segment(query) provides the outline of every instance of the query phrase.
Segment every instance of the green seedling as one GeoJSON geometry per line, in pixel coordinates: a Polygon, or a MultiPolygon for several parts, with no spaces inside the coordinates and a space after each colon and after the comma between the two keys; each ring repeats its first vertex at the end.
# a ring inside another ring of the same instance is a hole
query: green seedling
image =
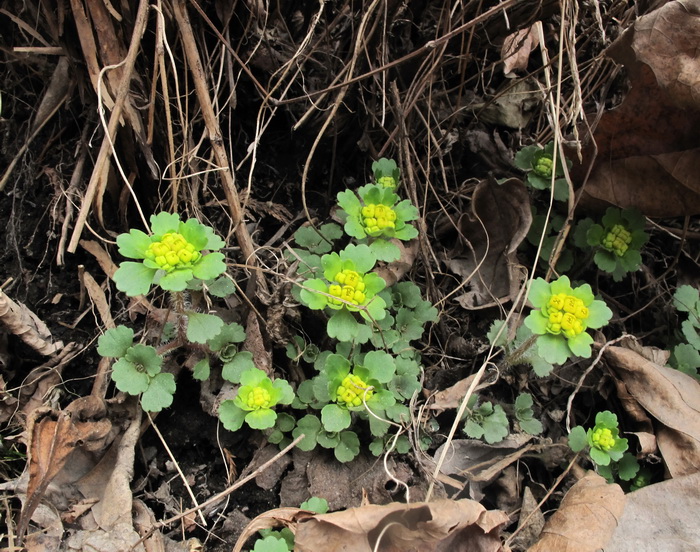
{"type": "Polygon", "coordinates": [[[226,268],[223,254],[218,252],[225,244],[214,232],[213,228],[200,224],[195,218],[182,222],[177,214],[161,213],[150,216],[151,235],[135,228],[117,237],[119,252],[125,257],[138,260],[139,262],[126,261],[121,263],[114,275],[114,280],[118,289],[130,296],[143,295],[147,294],[154,283],[165,290],[177,292],[185,290],[194,280],[205,281],[213,280],[225,272],[226,268]]]}
{"type": "Polygon", "coordinates": [[[537,337],[538,354],[547,362],[553,364],[563,364],[568,359],[574,356],[589,358],[592,353],[591,346],[593,339],[585,330],[602,328],[612,318],[612,312],[603,301],[596,300],[588,283],[572,289],[568,276],[562,276],[550,284],[540,277],[532,281],[528,297],[534,308],[525,320],[525,324],[537,337]]]}
{"type": "Polygon", "coordinates": [[[306,279],[301,285],[300,299],[311,310],[321,310],[328,308],[334,312],[328,321],[327,330],[328,335],[341,341],[353,341],[366,342],[370,336],[369,328],[363,332],[362,327],[353,314],[358,313],[364,321],[370,322],[382,320],[386,315],[384,299],[376,295],[387,286],[383,279],[371,271],[378,260],[367,245],[354,245],[350,244],[338,254],[334,252],[322,256],[323,278],[306,279]]]}
{"type": "MultiPolygon", "coordinates": [[[[547,190],[551,189],[553,176],[553,156],[554,146],[553,142],[550,142],[543,147],[533,145],[525,147],[516,153],[514,161],[516,167],[527,172],[527,181],[529,185],[538,190],[547,190]]],[[[564,170],[562,164],[562,159],[558,157],[554,182],[554,199],[561,201],[568,201],[569,191],[568,185],[564,177],[564,170]]],[[[570,168],[572,164],[571,160],[566,160],[567,166],[570,168]]]]}
{"type": "Polygon", "coordinates": [[[263,430],[274,427],[277,417],[274,407],[278,405],[290,405],[294,399],[294,392],[289,383],[282,379],[277,379],[273,382],[263,371],[257,368],[250,368],[240,375],[240,387],[235,398],[223,401],[219,409],[219,417],[226,429],[233,431],[240,429],[244,422],[253,429],[263,430]]]}
{"type": "Polygon", "coordinates": [[[585,234],[585,244],[595,249],[594,260],[599,269],[612,275],[614,281],[621,281],[626,274],[636,271],[640,268],[642,261],[640,250],[650,238],[644,229],[646,221],[641,213],[635,209],[628,209],[622,210],[611,206],[606,212],[602,219],[601,224],[596,224],[590,219],[585,219],[577,225],[576,235],[576,242],[580,246],[585,234]]]}
{"type": "Polygon", "coordinates": [[[679,312],[688,313],[688,318],[681,323],[681,332],[687,343],[680,343],[673,348],[669,362],[671,366],[700,380],[700,294],[696,288],[688,285],[679,286],[673,296],[673,304],[679,312]]]}
{"type": "Polygon", "coordinates": [[[499,405],[494,405],[490,402],[484,402],[476,406],[477,398],[475,395],[470,398],[470,404],[464,429],[464,432],[470,437],[474,439],[479,439],[483,438],[486,443],[491,444],[499,442],[506,438],[509,433],[509,424],[504,409],[499,405]]]}
{"type": "Polygon", "coordinates": [[[531,394],[523,393],[516,398],[514,405],[514,415],[522,431],[531,435],[537,435],[543,432],[543,428],[542,423],[534,416],[534,412],[532,408],[533,404],[533,400],[531,394]]]}
{"type": "Polygon", "coordinates": [[[617,416],[609,411],[604,411],[597,414],[595,420],[595,426],[586,431],[581,425],[572,428],[568,438],[570,448],[576,453],[588,448],[590,457],[597,466],[607,467],[613,462],[619,462],[628,447],[627,439],[619,437],[619,432],[617,416]]]}
{"type": "Polygon", "coordinates": [[[344,221],[344,231],[361,244],[368,244],[377,259],[390,262],[400,259],[400,249],[388,240],[395,239],[406,241],[416,238],[419,232],[409,222],[418,218],[419,214],[417,208],[408,200],[399,201],[399,197],[391,188],[369,184],[358,189],[357,194],[349,189],[338,193],[338,204],[340,208],[337,213],[338,217],[344,221]]]}
{"type": "MultiPolygon", "coordinates": [[[[295,539],[294,533],[290,529],[285,527],[279,531],[268,529],[263,529],[258,532],[262,538],[257,540],[254,546],[253,552],[290,552],[294,549],[295,539]]],[[[312,497],[300,505],[300,508],[317,514],[326,514],[329,510],[328,502],[325,499],[317,497],[312,497]]]]}
{"type": "Polygon", "coordinates": [[[134,344],[134,331],[124,326],[119,326],[104,333],[98,340],[98,353],[104,357],[111,357],[117,359],[113,366],[111,377],[119,390],[132,395],[141,395],[141,404],[144,411],[157,412],[171,405],[176,386],[173,374],[161,372],[163,359],[153,347],[141,344],[134,344]]]}
{"type": "Polygon", "coordinates": [[[394,160],[385,158],[381,158],[372,164],[372,170],[374,178],[376,184],[386,188],[397,189],[400,183],[400,170],[394,160]]]}

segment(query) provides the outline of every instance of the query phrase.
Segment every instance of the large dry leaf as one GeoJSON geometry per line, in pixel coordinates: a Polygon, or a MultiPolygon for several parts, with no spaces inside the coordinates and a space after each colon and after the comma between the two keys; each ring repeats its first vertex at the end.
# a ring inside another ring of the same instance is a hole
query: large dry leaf
{"type": "Polygon", "coordinates": [[[470,213],[461,216],[458,223],[462,239],[461,250],[447,263],[451,270],[469,281],[472,290],[457,299],[463,307],[469,309],[482,309],[512,299],[517,293],[524,275],[517,267],[516,250],[527,234],[532,221],[532,216],[527,189],[519,179],[512,178],[500,184],[492,180],[484,180],[478,184],[473,194],[470,213]]]}
{"type": "Polygon", "coordinates": [[[538,23],[527,28],[519,30],[505,38],[501,51],[501,57],[504,65],[503,70],[506,76],[510,76],[517,71],[526,71],[529,62],[531,51],[539,45],[538,23]]]}
{"type": "Polygon", "coordinates": [[[466,500],[453,501],[445,499],[429,503],[402,504],[394,503],[385,506],[371,505],[329,514],[317,515],[301,521],[296,528],[295,549],[299,552],[372,552],[377,542],[381,539],[380,551],[392,552],[499,552],[504,550],[499,535],[501,529],[509,518],[505,513],[497,510],[488,511],[477,502],[466,500]]]}
{"type": "MultiPolygon", "coordinates": [[[[621,106],[604,114],[595,132],[598,154],[585,191],[588,197],[623,207],[636,207],[649,216],[672,216],[700,214],[700,174],[696,168],[700,160],[700,135],[696,132],[700,121],[700,58],[696,55],[700,44],[700,7],[696,1],[671,1],[654,12],[640,18],[609,50],[609,55],[627,67],[631,81],[631,89],[621,106]]],[[[588,161],[584,160],[583,167],[588,167],[588,161]]]]}
{"type": "Polygon", "coordinates": [[[624,384],[628,393],[658,422],[656,429],[657,443],[670,474],[674,477],[692,474],[700,471],[700,384],[693,378],[674,369],[656,364],[646,359],[636,352],[622,347],[609,347],[604,354],[610,367],[624,384]]]}
{"type": "Polygon", "coordinates": [[[596,552],[606,546],[617,526],[625,506],[625,496],[618,484],[608,484],[604,478],[590,471],[585,477],[580,480],[568,491],[559,508],[546,523],[540,539],[528,552],[596,552]]]}
{"type": "Polygon", "coordinates": [[[18,336],[23,341],[39,353],[46,356],[53,354],[63,347],[63,343],[59,341],[54,342],[48,328],[31,310],[21,303],[17,303],[11,299],[0,290],[0,324],[13,334],[18,336]]]}
{"type": "Polygon", "coordinates": [[[698,492],[700,485],[700,473],[678,478],[647,486],[627,495],[624,512],[606,550],[618,552],[680,552],[692,550],[700,550],[700,525],[697,520],[700,509],[700,496],[698,492]]]}

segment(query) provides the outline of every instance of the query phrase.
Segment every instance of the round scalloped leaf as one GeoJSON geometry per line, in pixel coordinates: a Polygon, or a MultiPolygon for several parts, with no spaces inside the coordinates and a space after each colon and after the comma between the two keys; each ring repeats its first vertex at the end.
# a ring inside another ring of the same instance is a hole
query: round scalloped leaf
{"type": "Polygon", "coordinates": [[[165,408],[171,406],[176,388],[174,375],[170,373],[159,373],[151,379],[147,390],[141,395],[141,403],[143,410],[150,412],[158,412],[165,408]]]}
{"type": "Polygon", "coordinates": [[[246,414],[245,421],[252,429],[262,430],[274,427],[277,415],[272,409],[266,408],[268,409],[263,409],[255,410],[246,414]]]}
{"type": "Polygon", "coordinates": [[[516,167],[522,170],[532,170],[533,166],[532,166],[535,156],[535,154],[539,154],[543,149],[534,145],[529,145],[531,146],[526,146],[517,152],[514,159],[514,163],[516,167]]]}
{"type": "Polygon", "coordinates": [[[121,325],[108,330],[98,338],[98,344],[97,351],[101,356],[117,358],[124,356],[129,348],[133,345],[134,331],[130,328],[121,325]]]}
{"type": "Polygon", "coordinates": [[[589,315],[586,320],[586,324],[588,328],[598,329],[606,325],[611,318],[613,313],[610,308],[606,305],[604,301],[594,300],[589,306],[588,304],[589,315]]]}
{"type": "Polygon", "coordinates": [[[613,207],[609,207],[606,212],[602,218],[602,225],[606,228],[612,228],[614,225],[619,224],[626,226],[625,221],[623,217],[620,209],[613,207]]]}
{"type": "MultiPolygon", "coordinates": [[[[537,309],[533,309],[524,321],[524,325],[534,334],[539,335],[545,335],[547,332],[548,318],[543,315],[541,311],[537,309]]],[[[507,337],[507,332],[504,332],[506,335],[507,337]]]]}
{"type": "Polygon", "coordinates": [[[120,264],[113,277],[117,289],[129,296],[145,295],[149,292],[156,270],[151,268],[146,267],[143,263],[131,262],[127,261],[120,264]]]}
{"type": "Polygon", "coordinates": [[[531,281],[528,297],[531,304],[536,308],[541,308],[547,304],[552,294],[550,286],[543,278],[537,278],[531,281]]]}
{"type": "Polygon", "coordinates": [[[673,298],[673,304],[678,311],[685,312],[691,312],[696,314],[700,314],[700,292],[692,286],[688,285],[682,285],[676,289],[673,298]]]}
{"type": "Polygon", "coordinates": [[[597,464],[601,466],[608,466],[611,461],[611,455],[595,447],[590,447],[589,454],[592,460],[597,464]]]}
{"type": "Polygon", "coordinates": [[[343,431],[340,435],[340,443],[334,448],[334,454],[337,460],[343,463],[351,461],[360,453],[360,442],[357,434],[351,431],[343,431]]]}
{"type": "Polygon", "coordinates": [[[364,226],[360,223],[358,219],[350,217],[344,225],[344,229],[347,234],[352,237],[358,240],[362,240],[367,237],[364,226]]]}
{"type": "Polygon", "coordinates": [[[402,241],[408,241],[413,239],[418,236],[418,230],[410,224],[406,224],[399,229],[394,232],[394,237],[402,241]]]}
{"type": "Polygon", "coordinates": [[[279,391],[279,397],[276,402],[277,404],[288,405],[292,403],[295,397],[294,391],[290,384],[284,379],[276,379],[273,383],[273,388],[279,391]]]}
{"type": "Polygon", "coordinates": [[[302,282],[303,287],[300,291],[301,302],[312,310],[322,310],[327,306],[328,301],[326,296],[316,292],[328,293],[328,286],[322,279],[312,279],[302,282]]]}
{"type": "Polygon", "coordinates": [[[133,395],[137,395],[147,390],[150,379],[147,373],[141,371],[131,362],[123,358],[121,358],[113,364],[112,369],[111,377],[120,391],[133,395]]]}
{"type": "Polygon", "coordinates": [[[329,432],[336,433],[349,427],[351,423],[351,416],[348,410],[336,404],[329,404],[324,406],[321,412],[321,418],[324,429],[329,432]]]}
{"type": "Polygon", "coordinates": [[[169,232],[179,232],[180,219],[178,214],[172,213],[162,212],[157,214],[151,215],[150,219],[151,229],[154,235],[159,236],[169,232]]]}
{"type": "Polygon", "coordinates": [[[372,252],[368,245],[362,244],[358,245],[350,244],[340,252],[340,259],[344,261],[352,261],[356,271],[361,274],[365,274],[371,270],[376,263],[376,258],[372,252]]]}
{"type": "Polygon", "coordinates": [[[293,430],[292,434],[295,439],[303,434],[304,438],[296,445],[301,451],[311,451],[316,447],[318,435],[322,428],[321,421],[316,416],[309,414],[298,420],[297,427],[293,430]]]}
{"type": "Polygon", "coordinates": [[[224,261],[224,254],[217,252],[204,255],[192,268],[192,272],[193,276],[202,280],[210,280],[218,277],[226,271],[226,264],[224,261]]]}
{"type": "Polygon", "coordinates": [[[224,325],[223,320],[217,316],[204,313],[199,313],[188,311],[187,316],[188,321],[186,333],[188,340],[194,343],[204,344],[213,337],[218,335],[224,325]]]}
{"type": "Polygon", "coordinates": [[[163,275],[157,283],[163,290],[172,291],[182,291],[186,289],[189,282],[193,277],[193,271],[189,268],[182,269],[177,269],[163,275]]]}
{"type": "Polygon", "coordinates": [[[554,199],[558,201],[568,201],[570,190],[567,181],[562,178],[555,180],[554,185],[554,199]]]}
{"type": "Polygon", "coordinates": [[[223,325],[220,331],[214,336],[210,336],[207,342],[212,351],[219,352],[228,345],[234,343],[240,343],[244,341],[246,337],[245,331],[241,324],[233,323],[223,325]]]}
{"type": "Polygon", "coordinates": [[[398,219],[405,222],[415,220],[419,218],[419,211],[417,207],[413,205],[410,200],[403,200],[393,207],[393,209],[396,214],[398,219]]]}
{"type": "Polygon", "coordinates": [[[343,341],[351,342],[355,340],[359,333],[360,325],[351,313],[347,309],[343,308],[334,312],[328,321],[327,326],[327,333],[329,337],[343,341]]]}
{"type": "MultiPolygon", "coordinates": [[[[392,262],[398,260],[401,254],[399,247],[387,240],[381,239],[375,239],[369,246],[372,252],[375,256],[377,260],[388,262],[392,262]]],[[[353,235],[349,231],[348,235],[353,235]]]]}
{"type": "Polygon", "coordinates": [[[235,405],[234,401],[229,399],[222,402],[219,408],[219,418],[226,429],[230,431],[236,431],[241,428],[245,419],[246,412],[235,405]]]}
{"type": "Polygon", "coordinates": [[[616,415],[610,411],[606,410],[597,413],[595,420],[595,425],[604,427],[612,430],[618,428],[618,420],[616,415]]]}
{"type": "Polygon", "coordinates": [[[245,371],[255,367],[252,354],[247,351],[242,351],[237,353],[231,361],[224,364],[222,370],[222,376],[224,379],[233,383],[240,383],[241,376],[245,371]]]}
{"type": "Polygon", "coordinates": [[[619,461],[617,465],[618,470],[618,474],[621,480],[626,481],[632,480],[637,474],[639,472],[640,466],[634,455],[626,452],[619,461]]]}
{"type": "MultiPolygon", "coordinates": [[[[180,222],[178,226],[178,233],[184,237],[186,241],[193,245],[198,250],[202,250],[207,246],[208,238],[206,227],[198,222],[196,219],[190,219],[185,222],[180,222]]],[[[219,246],[212,249],[219,249],[223,246],[223,242],[218,238],[219,246]]],[[[214,236],[212,228],[209,229],[209,234],[214,236]]]]}
{"type": "Polygon", "coordinates": [[[287,542],[284,538],[280,538],[274,535],[270,535],[260,538],[256,541],[252,552],[289,552],[290,548],[287,542]]]}
{"type": "Polygon", "coordinates": [[[367,370],[371,379],[374,379],[380,383],[387,383],[391,381],[396,372],[396,368],[394,358],[390,355],[383,351],[374,350],[367,353],[364,358],[363,365],[367,370]]]}
{"type": "Polygon", "coordinates": [[[163,359],[153,347],[142,344],[136,344],[128,349],[124,357],[124,359],[130,362],[138,369],[140,369],[150,376],[154,376],[160,372],[163,360],[163,359]]]}
{"type": "Polygon", "coordinates": [[[217,297],[222,298],[228,297],[234,294],[237,290],[236,284],[227,276],[224,275],[211,282],[207,282],[207,289],[208,293],[217,297]]]}
{"type": "Polygon", "coordinates": [[[521,430],[528,434],[533,435],[537,435],[543,432],[543,426],[541,422],[537,419],[533,418],[527,418],[523,419],[518,420],[521,430]]]}
{"type": "Polygon", "coordinates": [[[121,234],[117,237],[117,242],[119,253],[123,256],[128,258],[139,259],[145,258],[145,252],[151,244],[151,238],[147,234],[140,230],[136,229],[131,229],[129,233],[121,234]]]}
{"type": "Polygon", "coordinates": [[[608,251],[604,249],[599,249],[594,256],[594,260],[599,269],[611,274],[614,273],[618,263],[618,259],[615,253],[608,251]]]}
{"type": "Polygon", "coordinates": [[[571,351],[568,346],[567,341],[563,336],[559,335],[544,334],[539,336],[536,341],[539,355],[547,362],[551,364],[563,364],[570,356],[571,351]]]}
{"type": "Polygon", "coordinates": [[[352,218],[361,216],[362,205],[356,194],[350,190],[345,190],[337,193],[337,204],[352,218]]]}
{"type": "Polygon", "coordinates": [[[375,296],[370,300],[366,306],[367,312],[362,311],[361,313],[362,317],[371,321],[379,321],[383,319],[387,314],[385,309],[386,305],[385,301],[379,296],[375,296]]]}
{"type": "Polygon", "coordinates": [[[576,336],[568,339],[568,346],[572,353],[577,356],[583,358],[588,358],[592,355],[591,345],[594,340],[587,332],[583,332],[576,336]]]}
{"type": "Polygon", "coordinates": [[[595,224],[591,224],[587,231],[586,236],[586,240],[589,246],[600,246],[602,242],[605,233],[605,229],[601,225],[595,224]]]}
{"type": "Polygon", "coordinates": [[[588,444],[588,437],[585,429],[581,426],[577,426],[572,428],[569,434],[568,438],[568,442],[569,446],[574,452],[578,452],[584,449],[588,444]]]}
{"type": "MultiPolygon", "coordinates": [[[[564,275],[553,281],[550,284],[551,295],[562,293],[569,294],[573,294],[573,292],[569,278],[565,275],[564,275]]],[[[582,301],[584,299],[581,297],[582,301]]]]}

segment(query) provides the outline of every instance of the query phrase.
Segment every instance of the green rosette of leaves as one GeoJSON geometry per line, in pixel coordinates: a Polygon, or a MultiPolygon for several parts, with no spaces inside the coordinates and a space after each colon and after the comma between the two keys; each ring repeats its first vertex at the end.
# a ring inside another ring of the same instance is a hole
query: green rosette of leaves
{"type": "Polygon", "coordinates": [[[376,184],[386,188],[395,189],[399,186],[400,170],[393,159],[381,158],[372,164],[372,170],[374,178],[376,184]]]}
{"type": "Polygon", "coordinates": [[[562,276],[549,284],[542,278],[533,279],[528,297],[534,308],[525,320],[525,324],[537,337],[538,353],[544,360],[552,364],[562,364],[573,356],[588,358],[592,353],[591,346],[593,339],[585,330],[602,328],[612,318],[612,312],[603,301],[595,299],[590,286],[585,284],[572,289],[568,276],[562,276]]]}
{"type": "Polygon", "coordinates": [[[254,429],[267,429],[274,426],[278,415],[273,408],[278,405],[290,405],[294,399],[294,392],[288,382],[282,379],[277,379],[273,382],[264,371],[254,367],[247,370],[241,375],[240,380],[241,385],[235,398],[223,401],[219,410],[219,417],[226,429],[233,431],[240,429],[244,422],[254,429]]]}
{"type": "Polygon", "coordinates": [[[396,369],[393,357],[382,351],[373,351],[366,354],[361,364],[351,364],[347,358],[337,354],[330,354],[325,363],[325,373],[328,383],[328,391],[332,402],[323,407],[321,414],[322,423],[325,430],[331,432],[338,432],[350,427],[352,421],[350,412],[363,412],[368,408],[382,418],[386,408],[393,406],[396,400],[392,392],[388,391],[384,386],[394,378],[396,369]]]}
{"type": "Polygon", "coordinates": [[[146,295],[153,283],[168,291],[183,291],[193,279],[212,280],[227,270],[223,254],[217,251],[225,245],[224,241],[215,234],[213,229],[200,223],[195,219],[190,219],[184,222],[175,214],[162,212],[149,218],[152,234],[147,234],[140,230],[134,229],[117,237],[119,252],[125,257],[139,260],[139,262],[126,261],[121,263],[114,276],[114,280],[118,289],[130,296],[146,295]],[[211,251],[205,255],[204,250],[211,251]]]}
{"type": "Polygon", "coordinates": [[[362,325],[358,323],[352,313],[357,312],[367,321],[378,321],[386,316],[386,302],[378,295],[386,286],[385,281],[375,273],[369,272],[376,265],[376,258],[368,245],[349,245],[338,254],[334,252],[322,256],[323,277],[303,281],[300,295],[301,301],[312,310],[321,310],[328,308],[335,311],[328,322],[328,335],[341,341],[352,341],[359,337],[362,325]]]}
{"type": "Polygon", "coordinates": [[[344,230],[350,236],[357,239],[361,243],[369,244],[377,259],[390,262],[399,259],[400,255],[399,247],[387,240],[394,239],[405,241],[417,238],[418,232],[409,222],[418,219],[419,214],[418,209],[408,200],[399,201],[399,197],[391,187],[384,187],[378,184],[368,184],[358,189],[356,193],[350,190],[341,191],[337,196],[340,209],[337,214],[344,222],[344,230]]]}
{"type": "MultiPolygon", "coordinates": [[[[552,183],[552,174],[554,166],[553,157],[554,146],[553,142],[549,142],[543,148],[535,145],[527,146],[516,153],[514,160],[515,166],[527,172],[527,182],[534,188],[540,190],[549,190],[552,183]]],[[[565,179],[563,178],[564,172],[561,159],[557,159],[557,164],[554,182],[554,199],[562,201],[568,201],[569,189],[565,179]]],[[[566,160],[567,166],[571,168],[571,161],[566,160]]]]}
{"type": "Polygon", "coordinates": [[[595,426],[586,431],[582,426],[577,426],[572,429],[569,435],[569,446],[575,452],[579,452],[588,446],[591,459],[599,466],[607,466],[612,462],[620,461],[628,447],[628,440],[619,437],[619,432],[617,416],[609,411],[604,411],[597,414],[595,420],[595,426]]]}
{"type": "Polygon", "coordinates": [[[644,230],[645,224],[644,216],[635,209],[628,209],[622,210],[612,207],[607,209],[602,219],[602,224],[591,224],[586,233],[587,244],[597,248],[594,258],[596,265],[602,270],[611,274],[615,281],[620,281],[628,273],[638,270],[642,262],[640,250],[647,243],[649,236],[644,230]]]}

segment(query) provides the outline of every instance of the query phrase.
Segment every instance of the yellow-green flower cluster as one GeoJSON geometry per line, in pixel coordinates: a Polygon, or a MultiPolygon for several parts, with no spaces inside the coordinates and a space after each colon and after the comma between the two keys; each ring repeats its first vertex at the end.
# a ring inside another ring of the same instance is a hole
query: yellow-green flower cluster
{"type": "Polygon", "coordinates": [[[604,237],[601,244],[609,251],[614,252],[618,257],[622,257],[627,251],[632,240],[632,236],[628,229],[620,224],[615,224],[609,232],[604,237]]]}
{"type": "Polygon", "coordinates": [[[173,271],[174,269],[187,267],[191,266],[199,260],[202,256],[200,252],[180,234],[175,232],[168,232],[162,236],[161,241],[154,242],[150,244],[145,252],[145,258],[149,259],[156,263],[159,267],[167,272],[173,271]]]}
{"type": "Polygon", "coordinates": [[[395,188],[397,184],[396,179],[392,176],[383,176],[377,179],[377,184],[385,188],[395,188]]]}
{"type": "Polygon", "coordinates": [[[365,300],[366,296],[364,292],[366,287],[362,277],[359,273],[353,270],[345,269],[336,274],[334,278],[335,282],[330,285],[328,289],[328,293],[337,299],[329,299],[329,302],[336,305],[340,305],[343,303],[339,299],[358,305],[362,304],[365,300]]]}
{"type": "Polygon", "coordinates": [[[362,379],[357,376],[352,374],[348,374],[341,383],[336,392],[336,400],[340,403],[344,403],[349,407],[360,407],[363,403],[363,397],[366,402],[373,394],[372,387],[367,385],[362,379]]]}
{"type": "Polygon", "coordinates": [[[394,210],[390,207],[380,204],[369,204],[362,208],[362,222],[368,234],[372,234],[377,233],[387,228],[395,228],[395,224],[397,216],[394,210]]]}
{"type": "Polygon", "coordinates": [[[591,441],[592,445],[598,448],[603,451],[608,451],[614,447],[616,441],[611,429],[603,427],[594,430],[591,436],[591,441]]]}
{"type": "Polygon", "coordinates": [[[268,390],[261,387],[254,387],[249,393],[246,399],[246,404],[251,410],[255,410],[269,408],[272,404],[271,396],[268,390]]]}
{"type": "Polygon", "coordinates": [[[552,176],[553,159],[550,155],[546,154],[537,159],[533,167],[535,173],[543,177],[548,178],[552,176]]]}
{"type": "Polygon", "coordinates": [[[589,316],[589,310],[579,298],[563,293],[559,293],[551,296],[546,308],[548,317],[547,332],[555,335],[562,334],[568,338],[572,338],[580,334],[585,331],[586,327],[585,323],[589,316]]]}

